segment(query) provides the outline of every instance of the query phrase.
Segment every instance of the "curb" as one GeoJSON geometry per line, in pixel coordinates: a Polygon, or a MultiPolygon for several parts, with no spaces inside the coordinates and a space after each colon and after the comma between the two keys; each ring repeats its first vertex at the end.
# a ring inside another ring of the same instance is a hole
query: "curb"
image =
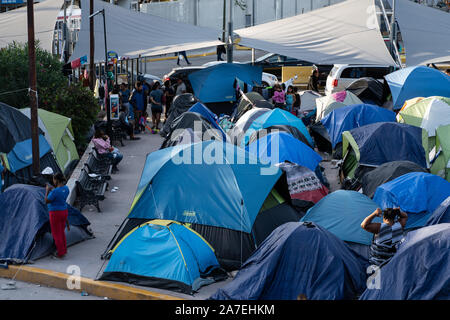
{"type": "MultiPolygon", "coordinates": [[[[101,297],[106,297],[115,300],[185,300],[182,298],[168,295],[120,284],[103,281],[95,281],[89,278],[79,277],[79,289],[74,289],[70,291],[86,292],[90,295],[101,297]]],[[[68,290],[68,284],[76,283],[74,277],[68,274],[37,268],[26,266],[9,266],[8,269],[0,269],[0,277],[5,278],[12,279],[17,272],[15,280],[42,285],[59,289],[68,290]]]]}

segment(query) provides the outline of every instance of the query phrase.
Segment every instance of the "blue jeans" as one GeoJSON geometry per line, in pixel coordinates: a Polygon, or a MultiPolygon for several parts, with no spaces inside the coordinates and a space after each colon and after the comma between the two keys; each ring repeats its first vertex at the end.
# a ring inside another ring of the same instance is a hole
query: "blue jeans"
{"type": "Polygon", "coordinates": [[[108,158],[112,159],[112,163],[114,167],[118,165],[123,158],[123,156],[117,148],[113,148],[115,149],[111,152],[107,154],[108,158]]]}

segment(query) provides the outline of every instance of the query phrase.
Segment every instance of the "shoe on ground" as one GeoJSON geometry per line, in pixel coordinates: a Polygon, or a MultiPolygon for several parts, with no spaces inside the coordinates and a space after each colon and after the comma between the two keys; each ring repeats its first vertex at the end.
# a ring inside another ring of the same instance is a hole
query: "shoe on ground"
{"type": "Polygon", "coordinates": [[[139,140],[142,138],[138,137],[132,137],[134,138],[130,138],[130,140],[139,140]]]}

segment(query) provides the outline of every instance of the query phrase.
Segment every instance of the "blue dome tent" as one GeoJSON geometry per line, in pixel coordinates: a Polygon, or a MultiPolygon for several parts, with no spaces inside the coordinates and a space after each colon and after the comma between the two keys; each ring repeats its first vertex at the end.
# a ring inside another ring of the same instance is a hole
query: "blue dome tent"
{"type": "Polygon", "coordinates": [[[283,225],[274,230],[258,249],[245,263],[232,282],[219,289],[210,299],[221,300],[296,300],[300,295],[309,300],[332,300],[353,299],[365,289],[365,273],[363,267],[341,240],[317,224],[292,222],[283,225]]]}
{"type": "Polygon", "coordinates": [[[423,66],[414,66],[398,70],[385,76],[385,78],[391,90],[394,109],[400,109],[407,100],[418,97],[424,97],[437,96],[450,97],[450,77],[439,70],[423,66]]]}
{"type": "Polygon", "coordinates": [[[408,213],[408,220],[405,228],[409,229],[424,226],[431,215],[446,198],[450,196],[450,183],[442,178],[433,174],[420,172],[413,172],[401,176],[389,182],[382,185],[377,188],[373,199],[382,209],[400,207],[402,211],[408,213]]]}
{"type": "Polygon", "coordinates": [[[378,288],[367,288],[361,296],[360,300],[450,300],[450,249],[450,224],[446,223],[422,228],[408,233],[406,237],[405,242],[401,244],[397,252],[394,256],[380,271],[378,288]]]}
{"type": "Polygon", "coordinates": [[[187,224],[194,230],[202,235],[214,248],[221,265],[229,269],[237,268],[265,238],[274,229],[281,224],[290,221],[297,221],[301,217],[290,205],[290,198],[285,176],[279,168],[261,163],[253,156],[244,150],[231,144],[214,141],[207,141],[189,145],[179,145],[156,151],[148,155],[135,198],[127,218],[108,247],[105,255],[130,230],[143,222],[155,219],[171,220],[187,224]]]}
{"type": "Polygon", "coordinates": [[[309,145],[309,146],[314,147],[314,143],[307,129],[301,120],[287,111],[277,108],[266,112],[252,122],[249,128],[245,132],[245,134],[240,142],[238,142],[241,146],[245,146],[250,142],[250,138],[252,134],[257,132],[262,129],[267,129],[274,126],[281,125],[285,125],[293,127],[299,131],[304,137],[306,141],[303,141],[309,145]]]}
{"type": "Polygon", "coordinates": [[[171,221],[156,220],[142,224],[131,231],[113,248],[111,258],[100,279],[104,280],[123,281],[140,285],[156,287],[191,294],[196,291],[202,286],[226,277],[225,272],[221,270],[213,249],[203,238],[191,229],[178,223],[171,221]]]}
{"type": "Polygon", "coordinates": [[[269,162],[273,165],[286,161],[298,164],[308,168],[313,171],[315,171],[318,165],[322,160],[321,156],[308,146],[302,142],[296,139],[289,134],[284,132],[273,132],[251,143],[244,148],[250,153],[257,155],[262,162],[267,163],[269,162]]]}
{"type": "MultiPolygon", "coordinates": [[[[361,228],[362,221],[369,215],[377,209],[377,204],[366,196],[356,191],[342,190],[338,190],[322,198],[315,206],[308,210],[307,214],[300,221],[310,221],[319,225],[335,235],[343,241],[355,243],[369,246],[372,241],[373,235],[361,228]]],[[[376,218],[374,222],[380,222],[380,218],[376,218]]]]}
{"type": "Polygon", "coordinates": [[[425,130],[421,128],[409,125],[392,122],[378,122],[343,132],[343,157],[342,172],[344,177],[352,179],[356,176],[360,179],[368,171],[385,163],[393,161],[411,161],[424,168],[428,168],[428,159],[425,152],[428,148],[428,136],[425,130]]]}
{"type": "Polygon", "coordinates": [[[335,149],[336,145],[342,141],[342,132],[370,124],[380,122],[396,122],[395,113],[391,111],[374,105],[364,104],[360,104],[356,105],[345,106],[334,110],[323,119],[321,121],[322,125],[326,128],[332,148],[335,149]]]}

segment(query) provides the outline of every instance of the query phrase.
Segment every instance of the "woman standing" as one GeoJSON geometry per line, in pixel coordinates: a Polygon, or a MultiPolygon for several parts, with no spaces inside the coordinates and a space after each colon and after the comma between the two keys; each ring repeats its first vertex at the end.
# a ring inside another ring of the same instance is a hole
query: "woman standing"
{"type": "Polygon", "coordinates": [[[307,90],[312,90],[316,92],[319,92],[318,85],[318,81],[319,73],[317,69],[314,69],[310,77],[308,85],[307,90]]]}
{"type": "Polygon", "coordinates": [[[286,94],[286,110],[291,113],[293,113],[293,107],[295,103],[296,99],[295,94],[293,88],[293,86],[288,86],[286,94]]]}
{"type": "Polygon", "coordinates": [[[68,213],[66,200],[69,194],[69,188],[65,185],[66,181],[64,176],[62,173],[58,173],[53,176],[53,183],[56,187],[51,186],[47,183],[45,197],[45,202],[48,206],[51,231],[55,244],[57,250],[54,256],[61,259],[67,252],[67,246],[65,234],[65,228],[67,223],[68,213]]]}
{"type": "Polygon", "coordinates": [[[155,82],[155,83],[150,94],[150,98],[152,115],[152,133],[155,133],[159,132],[159,126],[162,110],[163,112],[162,106],[162,102],[163,92],[160,88],[160,84],[159,82],[155,82]]]}

